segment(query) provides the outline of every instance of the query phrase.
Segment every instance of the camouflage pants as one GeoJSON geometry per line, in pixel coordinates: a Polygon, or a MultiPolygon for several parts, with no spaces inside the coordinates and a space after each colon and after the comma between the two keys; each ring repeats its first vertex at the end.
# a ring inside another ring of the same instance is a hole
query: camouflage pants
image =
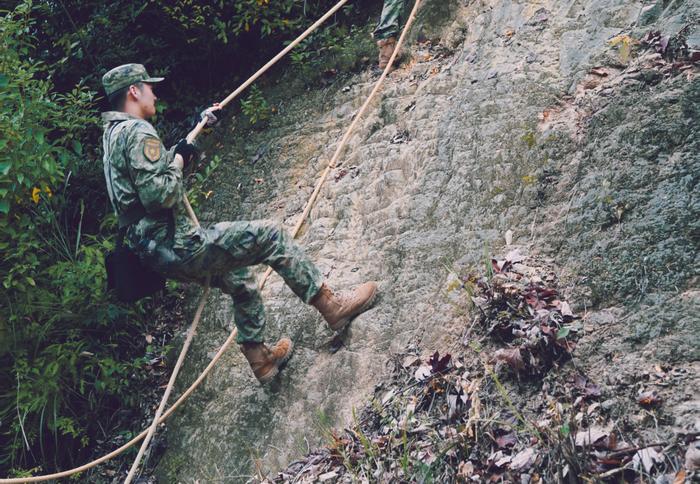
{"type": "Polygon", "coordinates": [[[380,20],[373,34],[376,40],[381,40],[391,37],[395,37],[399,34],[401,25],[405,11],[406,4],[406,0],[384,0],[384,2],[380,20]]]}
{"type": "Polygon", "coordinates": [[[179,280],[204,282],[207,274],[211,274],[211,285],[220,289],[232,297],[234,309],[234,321],[238,329],[237,342],[262,342],[265,323],[265,311],[255,277],[248,267],[259,264],[267,264],[275,270],[298,297],[308,304],[319,291],[322,283],[322,276],[314,264],[288,234],[273,224],[263,221],[221,222],[208,229],[200,229],[196,236],[201,239],[196,252],[175,249],[183,262],[172,268],[167,275],[179,280]]]}

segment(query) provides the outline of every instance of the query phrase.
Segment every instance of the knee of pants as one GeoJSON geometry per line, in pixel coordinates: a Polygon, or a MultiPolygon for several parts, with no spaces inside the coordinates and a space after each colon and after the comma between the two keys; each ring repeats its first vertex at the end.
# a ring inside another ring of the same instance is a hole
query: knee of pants
{"type": "Polygon", "coordinates": [[[260,298],[255,276],[246,268],[237,269],[216,277],[212,278],[212,286],[219,288],[223,292],[231,296],[234,300],[245,301],[256,297],[260,298]]]}
{"type": "Polygon", "coordinates": [[[277,225],[264,220],[262,221],[252,221],[222,222],[215,225],[211,231],[213,243],[231,255],[238,266],[247,265],[253,265],[259,263],[286,242],[286,238],[283,229],[277,225]]]}
{"type": "Polygon", "coordinates": [[[270,252],[286,244],[287,236],[283,228],[276,224],[270,223],[262,223],[257,232],[258,243],[262,246],[264,252],[270,252]]]}

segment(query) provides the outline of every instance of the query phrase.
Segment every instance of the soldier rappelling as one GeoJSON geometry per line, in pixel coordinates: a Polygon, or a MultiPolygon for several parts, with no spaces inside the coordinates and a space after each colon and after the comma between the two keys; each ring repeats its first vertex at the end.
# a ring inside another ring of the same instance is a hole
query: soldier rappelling
{"type": "MultiPolygon", "coordinates": [[[[257,379],[263,383],[273,378],[292,353],[293,345],[289,338],[283,337],[272,346],[264,344],[265,311],[255,278],[249,267],[258,264],[266,264],[273,268],[300,299],[316,308],[323,316],[332,330],[341,331],[353,317],[367,309],[373,303],[377,290],[376,282],[367,282],[346,293],[336,293],[325,283],[318,268],[285,231],[268,221],[240,221],[220,222],[208,228],[202,228],[189,218],[183,204],[183,171],[197,156],[197,148],[183,139],[169,150],[165,148],[153,126],[147,120],[156,114],[154,85],[165,79],[149,76],[142,64],[126,64],[112,69],[103,76],[103,86],[114,111],[103,113],[104,169],[108,192],[127,246],[146,267],[171,279],[204,283],[209,278],[212,287],[217,287],[232,298],[235,324],[238,330],[237,340],[257,379]]],[[[202,114],[213,122],[219,106],[214,105],[202,114]]]]}

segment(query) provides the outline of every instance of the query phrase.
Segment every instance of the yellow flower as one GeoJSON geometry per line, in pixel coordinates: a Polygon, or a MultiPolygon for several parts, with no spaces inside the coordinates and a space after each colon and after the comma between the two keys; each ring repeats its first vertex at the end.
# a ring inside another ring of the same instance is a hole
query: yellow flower
{"type": "Polygon", "coordinates": [[[40,197],[41,189],[37,187],[34,187],[32,191],[32,193],[31,197],[35,204],[38,204],[40,200],[40,197]]]}
{"type": "Polygon", "coordinates": [[[44,191],[47,195],[49,199],[50,198],[52,197],[52,193],[51,189],[47,186],[44,187],[44,191]]]}

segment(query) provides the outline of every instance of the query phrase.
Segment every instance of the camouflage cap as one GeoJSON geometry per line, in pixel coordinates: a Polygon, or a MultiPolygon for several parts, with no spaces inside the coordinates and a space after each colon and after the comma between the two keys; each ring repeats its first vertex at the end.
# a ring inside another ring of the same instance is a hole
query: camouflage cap
{"type": "Polygon", "coordinates": [[[102,76],[102,81],[106,94],[109,96],[120,89],[139,82],[153,83],[163,81],[164,77],[150,77],[142,64],[134,64],[133,63],[119,66],[112,69],[102,76]]]}

